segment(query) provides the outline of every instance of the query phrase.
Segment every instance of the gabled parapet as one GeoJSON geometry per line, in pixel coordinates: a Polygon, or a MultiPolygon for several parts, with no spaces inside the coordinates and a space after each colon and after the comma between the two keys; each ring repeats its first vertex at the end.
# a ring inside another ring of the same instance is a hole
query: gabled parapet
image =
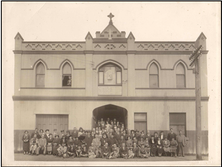
{"type": "Polygon", "coordinates": [[[202,31],[201,33],[195,42],[195,47],[198,48],[201,44],[202,46],[202,50],[206,50],[206,37],[202,31]]]}
{"type": "Polygon", "coordinates": [[[14,40],[15,38],[15,50],[22,50],[22,43],[24,40],[20,33],[18,32],[15,37],[14,40]]]}
{"type": "Polygon", "coordinates": [[[132,50],[136,49],[134,48],[135,42],[135,38],[133,34],[131,33],[133,32],[130,32],[127,38],[128,50],[132,50]]]}
{"type": "Polygon", "coordinates": [[[92,36],[90,33],[91,32],[88,32],[85,38],[86,42],[86,50],[92,50],[93,37],[92,36]]]}

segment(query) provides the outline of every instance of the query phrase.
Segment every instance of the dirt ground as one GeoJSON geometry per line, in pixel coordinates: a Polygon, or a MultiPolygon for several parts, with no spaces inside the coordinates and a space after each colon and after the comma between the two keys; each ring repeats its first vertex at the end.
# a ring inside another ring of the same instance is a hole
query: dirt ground
{"type": "MultiPolygon", "coordinates": [[[[156,157],[150,157],[145,159],[140,158],[126,159],[121,158],[113,159],[107,159],[97,158],[93,159],[85,158],[72,158],[74,157],[64,158],[51,155],[25,155],[22,153],[15,153],[14,156],[14,160],[17,161],[194,161],[196,160],[196,156],[194,155],[187,155],[184,157],[172,157],[168,156],[156,157]]],[[[208,160],[208,156],[202,156],[203,160],[208,160]]]]}

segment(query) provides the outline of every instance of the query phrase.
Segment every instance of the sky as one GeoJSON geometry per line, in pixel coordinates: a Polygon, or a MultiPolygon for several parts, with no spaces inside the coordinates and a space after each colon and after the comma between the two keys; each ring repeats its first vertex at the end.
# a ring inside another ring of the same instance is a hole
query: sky
{"type": "MultiPolygon", "coordinates": [[[[221,36],[220,31],[221,23],[220,3],[212,2],[199,2],[151,3],[139,2],[141,3],[97,3],[93,2],[83,3],[65,3],[35,2],[31,3],[19,2],[3,2],[2,14],[3,14],[2,38],[3,42],[3,55],[2,59],[3,67],[3,119],[11,118],[12,124],[3,124],[7,128],[13,129],[13,103],[12,98],[13,94],[14,72],[14,55],[12,50],[14,49],[14,38],[18,31],[26,41],[85,41],[85,36],[89,31],[94,38],[96,31],[101,31],[109,24],[109,19],[107,16],[110,12],[114,15],[113,22],[119,31],[125,31],[127,37],[130,32],[132,32],[137,41],[195,41],[202,31],[207,38],[207,50],[209,50],[207,61],[208,65],[208,92],[210,97],[209,104],[209,111],[214,115],[220,116],[220,97],[221,55],[220,51],[221,49],[221,36]],[[7,114],[4,110],[7,105],[7,114]]],[[[213,125],[216,126],[215,121],[212,121],[213,125]]],[[[9,135],[13,135],[12,131],[9,135]]],[[[217,133],[212,131],[212,133],[217,133]]],[[[5,153],[10,153],[6,151],[5,153]]]]}

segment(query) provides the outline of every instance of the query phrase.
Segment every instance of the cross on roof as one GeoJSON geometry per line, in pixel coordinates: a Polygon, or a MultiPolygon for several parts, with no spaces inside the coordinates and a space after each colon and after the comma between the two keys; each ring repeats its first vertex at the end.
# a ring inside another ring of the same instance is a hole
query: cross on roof
{"type": "Polygon", "coordinates": [[[114,16],[111,12],[107,17],[111,18],[110,19],[109,25],[110,24],[112,24],[112,19],[114,16]]]}
{"type": "Polygon", "coordinates": [[[112,13],[111,13],[107,16],[110,18],[111,21],[114,16],[112,13]]]}

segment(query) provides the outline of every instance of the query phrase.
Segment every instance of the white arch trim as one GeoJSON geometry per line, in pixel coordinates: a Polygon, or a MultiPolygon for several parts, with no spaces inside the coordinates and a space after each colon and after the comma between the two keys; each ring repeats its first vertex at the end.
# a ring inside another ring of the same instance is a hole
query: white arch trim
{"type": "Polygon", "coordinates": [[[94,70],[98,70],[99,68],[105,64],[110,63],[116,64],[118,66],[123,70],[121,71],[128,69],[126,68],[120,63],[114,60],[108,59],[110,60],[106,60],[98,64],[94,69],[94,70]]]}

